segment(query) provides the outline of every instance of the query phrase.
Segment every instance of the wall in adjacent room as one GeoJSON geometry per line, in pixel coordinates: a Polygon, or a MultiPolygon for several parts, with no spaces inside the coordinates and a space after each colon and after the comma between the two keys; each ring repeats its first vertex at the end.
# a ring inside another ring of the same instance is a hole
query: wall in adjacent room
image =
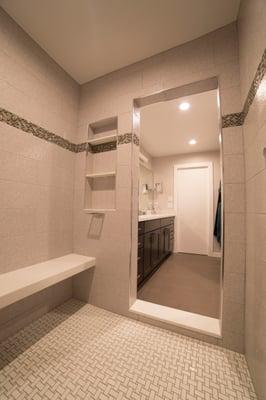
{"type": "MultiPolygon", "coordinates": [[[[246,236],[247,240],[246,257],[246,293],[245,316],[245,351],[248,364],[259,400],[265,399],[266,389],[265,373],[266,369],[266,248],[266,164],[265,156],[266,140],[266,28],[266,9],[264,0],[242,0],[238,24],[240,48],[240,64],[242,101],[244,105],[250,86],[256,94],[243,125],[246,180],[246,236]],[[257,78],[252,86],[255,74],[257,78]],[[260,67],[256,75],[257,70],[260,63],[260,67]]],[[[248,97],[252,101],[252,92],[248,97]]]]}
{"type": "MultiPolygon", "coordinates": [[[[107,212],[104,219],[102,234],[98,240],[90,237],[89,232],[92,217],[83,213],[85,154],[78,154],[76,164],[74,215],[74,247],[76,252],[97,256],[97,262],[89,298],[90,303],[127,315],[130,302],[134,301],[134,282],[129,287],[129,278],[136,276],[137,222],[138,198],[138,138],[134,138],[133,144],[124,139],[133,133],[133,124],[137,125],[137,115],[133,115],[133,99],[146,96],[158,91],[183,85],[216,76],[218,76],[221,99],[221,111],[223,115],[241,112],[239,79],[238,46],[236,24],[231,24],[200,38],[90,82],[82,86],[78,122],[78,134],[79,142],[86,140],[89,123],[113,116],[118,116],[118,134],[121,138],[117,150],[117,211],[107,212]],[[132,259],[130,264],[131,234],[131,223],[133,235],[132,259]],[[129,292],[131,296],[129,303],[129,292]]],[[[243,351],[244,270],[245,262],[244,252],[245,242],[244,185],[244,167],[242,135],[242,127],[237,127],[229,116],[229,128],[223,129],[223,153],[225,204],[225,249],[223,312],[223,336],[222,340],[206,337],[205,339],[239,351],[243,351]]],[[[200,336],[188,331],[189,335],[200,336]]]]}
{"type": "MultiPolygon", "coordinates": [[[[70,141],[75,141],[79,87],[4,11],[0,7],[0,156],[0,274],[72,252],[72,231],[74,172],[75,154],[53,143],[43,140],[31,133],[35,124],[70,141]]],[[[24,300],[0,312],[0,339],[27,323],[53,306],[71,296],[72,292],[71,282],[67,281],[63,283],[24,300]]]]}
{"type": "MultiPolygon", "coordinates": [[[[216,208],[218,197],[218,192],[221,180],[220,151],[212,151],[208,152],[181,154],[175,156],[161,157],[154,157],[153,160],[154,182],[161,182],[163,187],[162,193],[154,193],[154,200],[158,205],[159,209],[165,212],[171,212],[175,211],[174,198],[174,166],[178,164],[207,162],[211,162],[213,167],[213,224],[215,219],[216,208]],[[168,204],[169,195],[172,199],[172,208],[169,209],[168,204]]],[[[213,251],[220,251],[220,247],[214,236],[213,251]]]]}

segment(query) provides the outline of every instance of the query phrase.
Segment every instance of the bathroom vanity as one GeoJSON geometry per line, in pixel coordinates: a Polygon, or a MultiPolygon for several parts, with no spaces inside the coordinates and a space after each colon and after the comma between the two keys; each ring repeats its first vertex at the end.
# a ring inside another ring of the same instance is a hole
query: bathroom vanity
{"type": "Polygon", "coordinates": [[[145,215],[139,216],[138,229],[138,274],[137,279],[138,287],[145,283],[160,266],[165,259],[172,253],[174,241],[174,221],[175,215],[153,214],[151,215],[145,215]]]}

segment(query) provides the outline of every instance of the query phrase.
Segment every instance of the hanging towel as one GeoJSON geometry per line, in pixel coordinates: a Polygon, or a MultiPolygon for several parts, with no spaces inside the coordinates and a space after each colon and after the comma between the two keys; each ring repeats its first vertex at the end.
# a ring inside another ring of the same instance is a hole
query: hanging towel
{"type": "Polygon", "coordinates": [[[214,230],[214,235],[219,243],[221,244],[221,210],[221,182],[219,188],[217,204],[215,221],[214,230]]]}

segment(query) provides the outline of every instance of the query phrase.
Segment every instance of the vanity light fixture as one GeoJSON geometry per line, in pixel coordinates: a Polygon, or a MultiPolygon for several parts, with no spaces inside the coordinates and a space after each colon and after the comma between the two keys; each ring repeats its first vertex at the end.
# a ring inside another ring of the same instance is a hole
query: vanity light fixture
{"type": "Polygon", "coordinates": [[[197,142],[197,140],[193,139],[191,139],[191,141],[190,139],[188,143],[191,145],[195,145],[197,142]]]}
{"type": "Polygon", "coordinates": [[[186,102],[182,102],[179,106],[179,108],[180,110],[185,111],[189,109],[190,107],[190,103],[186,102]]]}

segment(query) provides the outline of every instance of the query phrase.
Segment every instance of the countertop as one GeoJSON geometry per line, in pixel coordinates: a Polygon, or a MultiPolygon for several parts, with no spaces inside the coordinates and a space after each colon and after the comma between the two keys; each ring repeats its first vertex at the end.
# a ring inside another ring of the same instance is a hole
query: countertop
{"type": "Polygon", "coordinates": [[[157,219],[172,217],[175,217],[175,214],[173,213],[164,213],[160,214],[156,214],[144,215],[139,215],[138,221],[140,222],[145,221],[157,219]]]}

